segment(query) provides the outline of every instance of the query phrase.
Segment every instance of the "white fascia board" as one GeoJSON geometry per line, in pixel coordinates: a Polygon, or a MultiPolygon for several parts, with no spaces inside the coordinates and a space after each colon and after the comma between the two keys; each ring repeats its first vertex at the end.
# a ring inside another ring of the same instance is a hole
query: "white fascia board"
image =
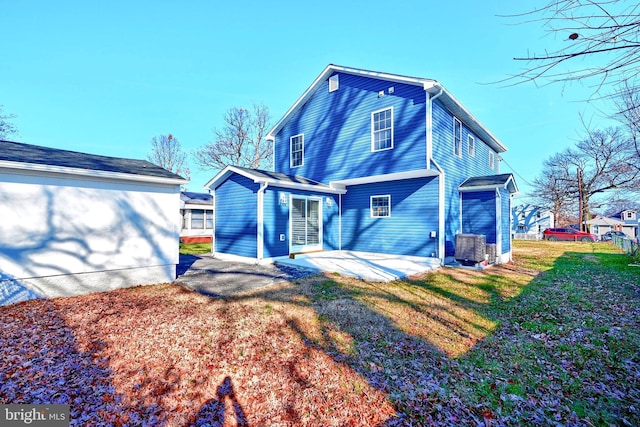
{"type": "Polygon", "coordinates": [[[506,146],[488,129],[454,96],[440,83],[436,82],[435,84],[429,86],[425,85],[425,90],[436,92],[442,90],[443,94],[442,99],[445,106],[451,110],[458,110],[456,111],[450,111],[455,115],[459,115],[463,122],[472,128],[479,138],[491,146],[496,152],[501,153],[507,151],[506,146]]]}
{"type": "Polygon", "coordinates": [[[514,192],[509,193],[513,195],[518,194],[518,189],[512,176],[503,184],[496,184],[490,185],[480,186],[469,188],[463,188],[459,187],[458,190],[461,192],[469,192],[486,191],[490,191],[498,189],[506,189],[509,185],[510,181],[514,188],[514,192]]]}
{"type": "Polygon", "coordinates": [[[327,186],[321,187],[307,184],[295,183],[284,182],[275,180],[263,180],[262,182],[268,183],[270,186],[282,188],[295,189],[308,191],[312,191],[331,194],[345,194],[346,190],[342,188],[338,187],[325,187],[327,186]]]}
{"type": "Polygon", "coordinates": [[[329,184],[333,187],[338,186],[342,187],[343,186],[357,185],[390,181],[429,177],[441,175],[437,170],[420,169],[418,170],[378,175],[335,181],[334,181],[329,184]]]}
{"type": "Polygon", "coordinates": [[[418,78],[378,72],[329,64],[320,74],[268,133],[265,139],[274,142],[275,136],[288,121],[291,116],[301,108],[304,104],[319,88],[323,82],[327,79],[335,72],[339,72],[347,74],[358,75],[394,82],[420,86],[426,89],[431,87],[436,83],[434,80],[418,78]]]}
{"type": "Polygon", "coordinates": [[[36,172],[58,174],[62,174],[92,178],[109,179],[161,184],[166,184],[181,185],[186,184],[190,181],[182,178],[172,178],[143,175],[131,174],[115,172],[85,169],[40,164],[5,161],[0,161],[0,169],[9,169],[27,172],[36,172]]]}
{"type": "Polygon", "coordinates": [[[227,166],[220,171],[202,187],[206,190],[213,190],[225,180],[233,173],[236,173],[253,180],[256,182],[255,176],[248,173],[245,170],[237,168],[233,166],[227,166]]]}

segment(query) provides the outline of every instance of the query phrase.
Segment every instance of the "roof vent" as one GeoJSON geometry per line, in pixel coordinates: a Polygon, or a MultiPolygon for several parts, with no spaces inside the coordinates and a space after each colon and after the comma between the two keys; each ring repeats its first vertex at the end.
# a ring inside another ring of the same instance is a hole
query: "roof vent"
{"type": "Polygon", "coordinates": [[[339,89],[339,76],[337,73],[329,78],[329,92],[333,92],[339,89]]]}

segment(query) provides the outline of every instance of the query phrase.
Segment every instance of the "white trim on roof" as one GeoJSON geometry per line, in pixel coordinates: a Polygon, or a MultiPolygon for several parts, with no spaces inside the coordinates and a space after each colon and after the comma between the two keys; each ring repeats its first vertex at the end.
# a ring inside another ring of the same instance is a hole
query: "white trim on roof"
{"type": "Polygon", "coordinates": [[[323,84],[333,73],[337,72],[374,78],[394,82],[420,86],[432,96],[442,91],[442,96],[438,97],[445,107],[450,110],[452,114],[460,118],[462,122],[472,129],[477,137],[499,153],[504,152],[508,149],[481,123],[450,93],[437,80],[383,73],[329,64],[303,93],[293,105],[275,125],[264,139],[275,142],[275,136],[289,121],[292,117],[323,84]]]}
{"type": "Polygon", "coordinates": [[[466,180],[458,187],[458,191],[463,192],[470,192],[485,191],[494,190],[498,188],[507,188],[511,182],[514,190],[511,194],[515,194],[520,193],[515,182],[513,175],[510,175],[504,183],[484,185],[480,186],[467,187],[463,187],[465,184],[466,180]]]}
{"type": "Polygon", "coordinates": [[[276,187],[312,191],[333,194],[342,194],[346,193],[346,190],[322,184],[317,185],[293,182],[282,181],[274,178],[270,178],[254,174],[245,169],[232,166],[227,166],[213,178],[205,184],[204,189],[213,190],[223,183],[226,179],[234,173],[236,173],[250,179],[255,183],[262,184],[267,184],[276,187]]]}
{"type": "Polygon", "coordinates": [[[188,183],[188,180],[181,178],[175,178],[161,177],[139,174],[130,174],[126,173],[87,169],[73,168],[61,166],[0,160],[0,168],[10,169],[28,172],[34,172],[53,173],[80,176],[90,178],[113,179],[140,182],[163,184],[173,184],[180,185],[188,183]]]}
{"type": "Polygon", "coordinates": [[[425,169],[418,170],[379,175],[362,177],[336,181],[332,181],[330,185],[333,187],[335,186],[344,187],[352,185],[357,185],[382,182],[418,178],[431,177],[440,175],[438,171],[425,169]]]}

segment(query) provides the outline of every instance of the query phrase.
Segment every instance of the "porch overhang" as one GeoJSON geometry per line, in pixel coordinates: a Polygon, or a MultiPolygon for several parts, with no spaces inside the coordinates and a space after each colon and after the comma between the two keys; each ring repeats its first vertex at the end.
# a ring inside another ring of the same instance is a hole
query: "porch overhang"
{"type": "Polygon", "coordinates": [[[519,193],[513,174],[501,174],[499,175],[493,175],[477,177],[472,177],[465,180],[458,188],[459,192],[471,192],[490,191],[498,189],[507,189],[511,195],[519,193]]]}

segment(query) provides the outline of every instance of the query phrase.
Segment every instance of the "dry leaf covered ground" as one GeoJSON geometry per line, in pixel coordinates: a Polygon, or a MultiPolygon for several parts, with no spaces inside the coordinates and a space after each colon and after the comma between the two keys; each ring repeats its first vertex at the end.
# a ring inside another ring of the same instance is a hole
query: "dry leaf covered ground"
{"type": "Polygon", "coordinates": [[[611,245],[518,242],[515,262],[480,272],[450,269],[388,284],[372,283],[335,276],[317,276],[224,299],[212,299],[175,285],[146,286],[70,298],[32,301],[0,308],[0,403],[66,403],[71,405],[72,425],[348,426],[401,425],[567,425],[640,425],[640,336],[640,271],[611,245]]]}

